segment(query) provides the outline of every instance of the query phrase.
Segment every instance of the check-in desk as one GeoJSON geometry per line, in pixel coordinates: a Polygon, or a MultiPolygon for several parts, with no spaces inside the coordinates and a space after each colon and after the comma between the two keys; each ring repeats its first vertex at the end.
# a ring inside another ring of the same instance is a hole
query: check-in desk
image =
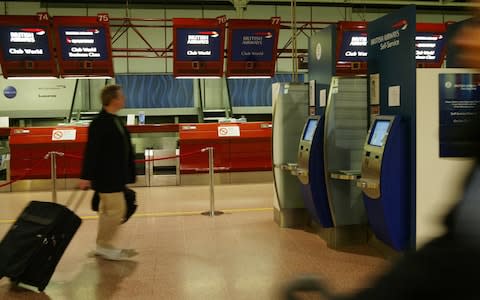
{"type": "MultiPolygon", "coordinates": [[[[12,185],[12,191],[35,190],[50,189],[51,170],[50,161],[45,159],[45,155],[52,151],[59,152],[82,157],[88,134],[88,127],[61,127],[42,127],[20,128],[12,128],[10,134],[10,139],[11,161],[10,167],[12,180],[23,179],[12,185]]],[[[79,178],[82,163],[81,160],[70,157],[59,157],[57,160],[57,178],[62,179],[58,181],[58,188],[66,188],[66,179],[79,178]]]]}
{"type": "Polygon", "coordinates": [[[397,116],[378,116],[374,120],[367,136],[363,152],[361,178],[358,182],[364,193],[364,200],[371,228],[377,238],[384,243],[395,250],[400,251],[407,249],[409,241],[410,220],[409,215],[408,186],[408,171],[406,134],[405,123],[397,116]]]}
{"type": "MultiPolygon", "coordinates": [[[[7,182],[10,178],[10,155],[9,142],[10,128],[0,128],[0,185],[7,182]]],[[[11,189],[8,187],[0,188],[0,191],[8,191],[11,189]]]]}
{"type": "MultiPolygon", "coordinates": [[[[64,153],[68,155],[57,157],[57,184],[59,189],[71,188],[76,184],[81,172],[83,155],[88,136],[88,126],[57,126],[55,127],[42,127],[14,128],[10,129],[10,149],[11,153],[10,172],[12,180],[23,179],[13,184],[11,188],[12,191],[34,190],[47,190],[51,188],[51,170],[50,161],[43,158],[47,153],[53,151],[64,153]]],[[[137,159],[145,159],[145,150],[155,149],[157,154],[169,156],[176,153],[178,136],[178,125],[167,124],[169,125],[153,125],[127,126],[131,134],[137,159]]],[[[166,162],[159,163],[160,174],[148,173],[148,167],[144,162],[137,163],[137,185],[144,186],[149,182],[153,185],[172,185],[177,183],[176,160],[172,162],[166,162]],[[168,163],[174,166],[167,165],[168,175],[164,169],[168,163]],[[154,180],[147,180],[147,174],[154,180]]]]}
{"type": "MultiPolygon", "coordinates": [[[[157,186],[185,184],[207,184],[208,163],[208,153],[200,153],[201,149],[211,146],[215,148],[215,171],[228,180],[223,180],[224,183],[261,182],[272,182],[271,138],[272,131],[270,122],[251,122],[253,123],[223,124],[154,124],[127,126],[132,138],[137,164],[137,186],[157,186]],[[192,153],[193,155],[149,162],[144,162],[143,159],[158,159],[192,153]]],[[[9,130],[11,158],[10,170],[11,179],[23,179],[12,185],[12,191],[35,190],[47,190],[51,188],[51,174],[50,161],[42,158],[49,152],[54,151],[68,154],[64,157],[57,157],[57,185],[58,189],[71,188],[76,184],[81,171],[84,151],[88,136],[88,126],[62,126],[52,127],[13,128],[9,130]]]]}
{"type": "Polygon", "coordinates": [[[140,161],[136,163],[137,173],[137,186],[170,186],[180,184],[179,165],[179,159],[175,158],[164,160],[154,160],[165,157],[174,157],[178,152],[178,138],[179,124],[146,124],[144,125],[131,125],[127,126],[131,136],[136,159],[140,161]],[[143,162],[144,159],[150,159],[155,161],[143,162]]]}
{"type": "Polygon", "coordinates": [[[204,176],[208,171],[208,153],[199,153],[203,148],[214,147],[214,165],[218,181],[224,183],[232,183],[266,181],[271,181],[272,159],[271,151],[272,145],[271,141],[272,127],[270,122],[250,122],[246,123],[217,123],[195,124],[181,124],[179,137],[180,153],[180,171],[182,184],[205,184],[208,180],[208,176],[204,176]]]}

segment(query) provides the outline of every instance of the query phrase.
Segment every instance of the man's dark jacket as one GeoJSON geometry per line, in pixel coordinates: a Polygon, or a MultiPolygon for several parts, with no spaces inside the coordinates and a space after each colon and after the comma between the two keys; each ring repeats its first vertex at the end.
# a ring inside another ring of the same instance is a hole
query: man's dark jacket
{"type": "Polygon", "coordinates": [[[83,168],[81,178],[92,182],[92,189],[101,193],[105,193],[120,192],[124,190],[126,184],[135,182],[136,178],[133,148],[129,132],[117,116],[102,110],[97,118],[90,124],[88,132],[88,141],[85,151],[83,168]]]}

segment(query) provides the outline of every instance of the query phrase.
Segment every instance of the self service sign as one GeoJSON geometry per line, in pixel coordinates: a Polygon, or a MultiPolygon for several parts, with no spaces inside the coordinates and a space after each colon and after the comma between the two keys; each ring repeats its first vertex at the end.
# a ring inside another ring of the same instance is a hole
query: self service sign
{"type": "Polygon", "coordinates": [[[225,17],[220,17],[216,19],[191,19],[179,18],[173,19],[174,43],[174,77],[196,77],[211,76],[219,77],[223,75],[224,48],[225,36],[225,17]]]}
{"type": "Polygon", "coordinates": [[[4,77],[29,76],[57,76],[54,58],[52,54],[52,46],[48,15],[41,15],[37,16],[0,16],[0,62],[2,66],[4,77]]]}
{"type": "Polygon", "coordinates": [[[54,17],[54,27],[57,39],[57,43],[59,58],[59,62],[61,73],[64,77],[79,76],[77,77],[104,76],[113,77],[113,69],[109,23],[109,19],[107,14],[100,14],[96,17],[54,17]]]}
{"type": "Polygon", "coordinates": [[[273,18],[270,20],[229,20],[228,48],[227,77],[244,76],[266,76],[270,77],[274,75],[277,56],[277,51],[280,22],[280,18],[273,18]]]}

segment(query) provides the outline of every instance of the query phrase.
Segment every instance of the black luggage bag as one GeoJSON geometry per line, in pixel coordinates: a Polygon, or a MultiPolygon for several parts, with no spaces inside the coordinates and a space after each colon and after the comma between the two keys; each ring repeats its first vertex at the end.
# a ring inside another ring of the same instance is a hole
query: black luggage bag
{"type": "Polygon", "coordinates": [[[76,214],[65,206],[56,203],[48,202],[32,201],[24,210],[10,229],[0,244],[0,277],[9,277],[13,284],[23,283],[32,286],[37,287],[39,291],[43,291],[48,284],[54,272],[57,265],[70,242],[80,226],[82,221],[76,214]]]}

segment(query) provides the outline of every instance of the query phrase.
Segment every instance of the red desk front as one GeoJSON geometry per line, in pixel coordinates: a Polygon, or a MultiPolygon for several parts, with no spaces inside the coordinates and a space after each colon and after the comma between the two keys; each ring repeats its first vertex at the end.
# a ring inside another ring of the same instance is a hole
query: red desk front
{"type": "MultiPolygon", "coordinates": [[[[215,163],[215,168],[219,171],[239,172],[244,171],[266,171],[271,170],[272,163],[271,156],[271,139],[272,131],[270,122],[251,122],[251,123],[205,124],[182,124],[180,127],[180,146],[181,154],[195,152],[207,147],[214,147],[215,163]]],[[[184,174],[204,172],[208,171],[208,155],[205,153],[180,158],[180,171],[184,174]]]]}
{"type": "MultiPolygon", "coordinates": [[[[51,173],[49,160],[43,159],[48,152],[55,151],[77,156],[82,156],[87,139],[88,127],[40,127],[38,128],[12,128],[10,134],[10,143],[11,161],[10,166],[12,179],[16,179],[24,175],[27,170],[31,170],[25,179],[45,179],[50,178],[51,173]],[[61,135],[72,135],[74,131],[74,138],[61,135]],[[61,132],[54,136],[54,131],[61,132]]],[[[57,160],[57,176],[60,178],[72,178],[79,177],[81,168],[81,160],[65,157],[59,157],[57,160]]]]}
{"type": "MultiPolygon", "coordinates": [[[[50,162],[42,158],[50,151],[56,151],[79,157],[83,157],[84,151],[88,136],[88,127],[61,127],[43,127],[21,128],[14,128],[10,129],[11,173],[12,180],[18,178],[25,174],[26,170],[34,168],[25,179],[47,179],[51,177],[50,162]],[[55,140],[53,133],[56,130],[75,130],[75,140],[70,140],[55,140]]],[[[67,157],[59,157],[57,160],[57,174],[58,178],[79,178],[82,166],[82,159],[67,157]]],[[[141,125],[127,126],[128,130],[132,133],[138,134],[164,132],[178,132],[178,125],[172,124],[150,124],[146,125],[141,125]]]]}

